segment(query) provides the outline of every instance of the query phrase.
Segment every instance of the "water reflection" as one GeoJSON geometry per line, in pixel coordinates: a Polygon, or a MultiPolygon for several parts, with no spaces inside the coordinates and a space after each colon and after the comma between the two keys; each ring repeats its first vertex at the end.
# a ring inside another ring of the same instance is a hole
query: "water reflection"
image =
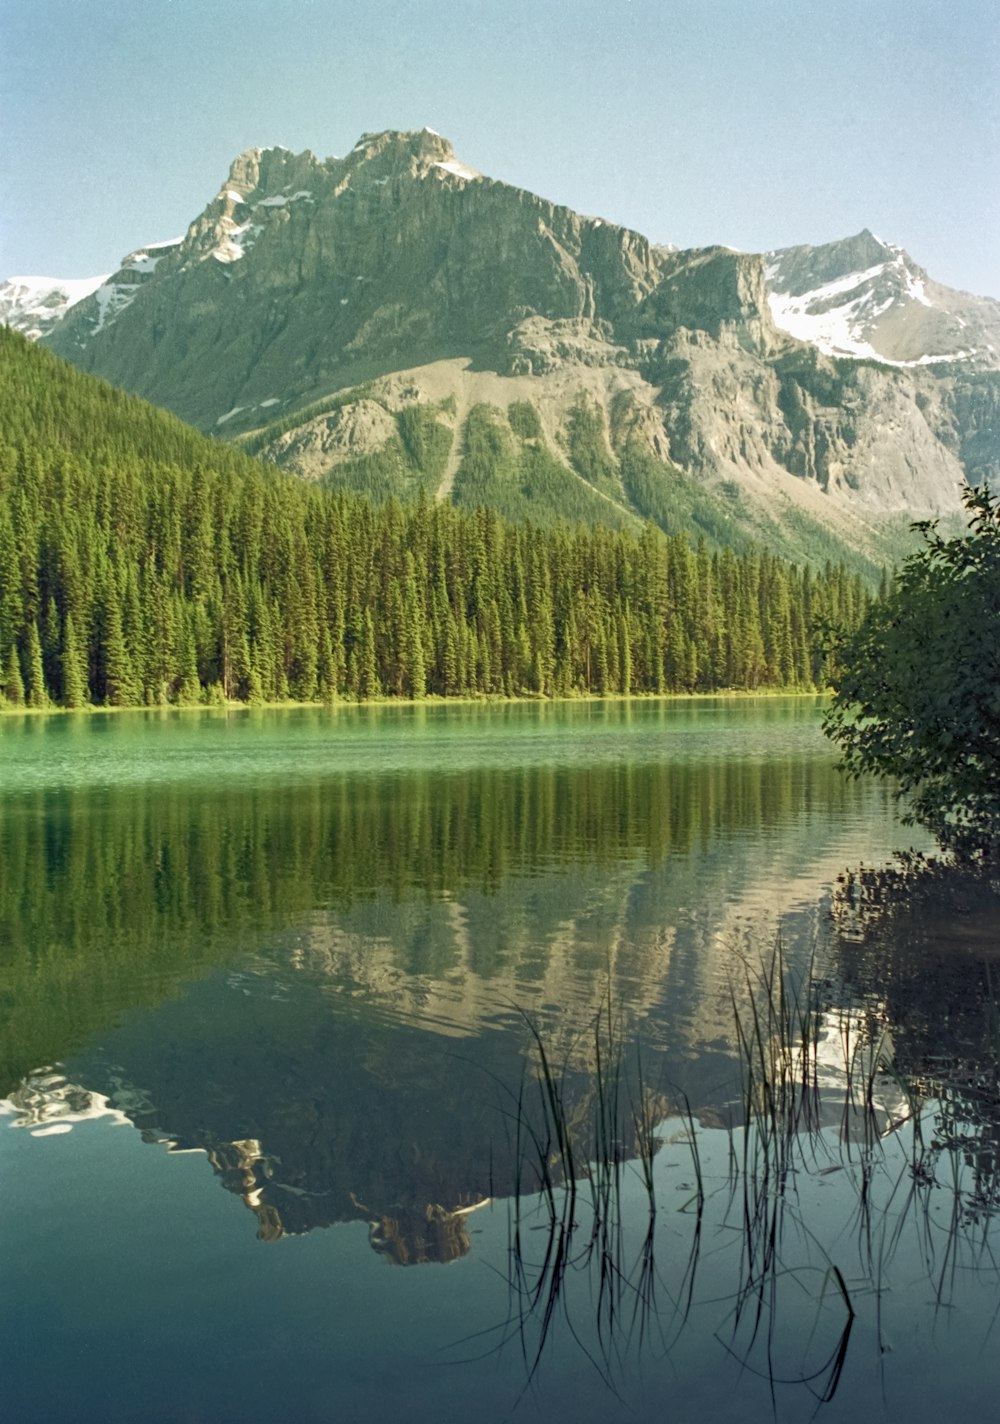
{"type": "Polygon", "coordinates": [[[157,1003],[177,986],[262,946],[271,962],[251,965],[248,974],[309,974],[396,1015],[460,1034],[476,1033],[503,997],[532,1006],[580,1004],[577,1026],[594,1005],[587,982],[612,962],[621,996],[638,1005],[656,991],[674,954],[702,957],[712,937],[731,930],[748,908],[807,901],[829,879],[853,841],[889,836],[892,808],[879,790],[846,785],[816,748],[783,753],[783,724],[776,722],[776,739],[765,758],[755,738],[745,756],[674,762],[624,758],[607,765],[489,767],[464,773],[344,774],[298,785],[233,786],[225,762],[206,766],[206,784],[21,792],[0,803],[0,918],[4,947],[0,1089],[72,1050],[129,1010],[157,1003]]]}
{"type": "MultiPolygon", "coordinates": [[[[154,1139],[204,1151],[223,1184],[243,1199],[267,1241],[348,1219],[374,1222],[372,1241],[392,1260],[447,1258],[465,1249],[464,1213],[487,1198],[512,1192],[515,1176],[501,1087],[518,1081],[528,1043],[519,1012],[531,1012],[570,1073],[569,1093],[583,1112],[594,1093],[589,1026],[606,999],[622,1014],[622,1035],[648,1045],[659,1091],[678,1083],[705,1119],[723,1121],[733,1112],[730,982],[733,953],[791,903],[809,904],[840,865],[845,840],[891,824],[884,792],[843,782],[799,704],[789,703],[734,726],[731,708],[719,728],[728,753],[711,755],[691,715],[669,726],[699,741],[698,755],[651,759],[663,726],[658,709],[648,709],[632,757],[618,743],[633,722],[580,708],[584,734],[614,742],[614,758],[568,762],[563,744],[566,712],[525,723],[522,709],[505,709],[490,730],[493,764],[458,775],[450,767],[325,775],[311,784],[246,786],[208,756],[205,784],[103,785],[110,771],[98,755],[95,789],[56,785],[7,798],[0,810],[0,921],[4,925],[2,1079],[8,1092],[41,1064],[56,1064],[154,1139]]],[[[466,734],[482,744],[485,724],[474,719],[466,734]]],[[[103,740],[117,724],[95,719],[103,740]]]]}
{"type": "MultiPolygon", "coordinates": [[[[844,866],[883,858],[898,837],[884,789],[842,781],[802,704],[770,704],[764,712],[709,709],[715,742],[692,712],[670,723],[653,707],[615,716],[586,709],[513,709],[465,720],[451,742],[438,714],[347,717],[333,758],[325,720],[142,720],[32,732],[0,808],[0,1086],[10,1141],[53,1155],[103,1127],[126,1125],[164,1156],[192,1152],[203,1179],[223,1185],[254,1259],[303,1262],[337,1223],[364,1223],[367,1257],[400,1266],[452,1263],[454,1271],[390,1271],[399,1300],[424,1309],[412,1280],[437,1281],[483,1262],[507,1269],[507,1208],[520,1249],[500,1337],[544,1371],[551,1351],[565,1382],[579,1335],[615,1390],[669,1354],[698,1407],[723,1418],[735,1391],[712,1395],[719,1351],[753,1371],[831,1404],[856,1361],[858,1329],[887,1341],[891,1280],[930,1280],[932,1300],[969,1312],[970,1290],[990,1287],[1000,1140],[990,905],[907,894],[861,922],[852,909],[872,884],[823,899],[844,866]],[[758,977],[780,922],[783,960],[769,990],[758,977]],[[74,770],[60,776],[36,749],[52,736],[74,770]],[[540,1043],[551,1066],[563,1129],[550,1120],[540,1043]],[[807,1001],[807,1014],[767,1016],[780,983],[786,1005],[807,1001]],[[164,773],[143,788],[134,775],[144,758],[164,773]],[[957,953],[948,927],[959,920],[968,931],[957,953]],[[583,739],[566,736],[578,711],[583,739]]],[[[181,1275],[199,1277],[197,1250],[172,1242],[181,1275]]],[[[113,1154],[105,1153],[92,1189],[114,1196],[113,1154]]]]}

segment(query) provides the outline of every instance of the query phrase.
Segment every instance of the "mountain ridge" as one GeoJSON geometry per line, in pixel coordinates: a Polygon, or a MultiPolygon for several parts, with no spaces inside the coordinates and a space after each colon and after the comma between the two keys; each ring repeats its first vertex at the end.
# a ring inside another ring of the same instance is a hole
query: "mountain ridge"
{"type": "MultiPolygon", "coordinates": [[[[478,373],[496,376],[489,403],[501,412],[526,399],[539,411],[540,439],[555,466],[585,481],[568,452],[568,428],[582,391],[602,422],[606,488],[635,517],[650,516],[624,489],[624,449],[629,442],[656,463],[654,505],[662,506],[677,472],[716,499],[735,489],[750,524],[781,526],[784,554],[803,557],[796,521],[817,521],[876,558],[885,557],[900,519],[958,513],[960,487],[1000,471],[997,377],[980,359],[908,365],[899,345],[920,340],[917,330],[888,331],[885,284],[923,313],[938,290],[905,255],[866,232],[827,247],[751,255],[717,247],[680,251],[475,172],[459,161],[449,141],[427,129],[364,134],[345,159],[322,159],[280,148],[250,149],[235,159],[222,186],[178,243],[134,252],[107,284],[69,309],[43,340],[63,356],[227,439],[252,438],[257,452],[311,478],[356,478],[358,459],[390,459],[392,401],[426,405],[446,399],[469,412],[478,373]],[[781,318],[823,318],[816,291],[857,276],[857,262],[883,254],[860,272],[869,286],[843,288],[854,316],[874,313],[849,360],[783,331],[781,318]],[[314,407],[357,391],[369,404],[312,430],[309,459],[287,430],[317,419],[314,407]],[[615,434],[624,402],[629,407],[628,441],[615,434]],[[876,359],[869,353],[892,336],[896,355],[876,359]],[[453,373],[451,390],[440,390],[443,371],[453,373]],[[277,416],[277,442],[264,438],[277,416]]],[[[441,498],[462,487],[464,425],[451,423],[450,478],[438,481],[441,498]]],[[[548,508],[526,497],[525,513],[548,508]]]]}

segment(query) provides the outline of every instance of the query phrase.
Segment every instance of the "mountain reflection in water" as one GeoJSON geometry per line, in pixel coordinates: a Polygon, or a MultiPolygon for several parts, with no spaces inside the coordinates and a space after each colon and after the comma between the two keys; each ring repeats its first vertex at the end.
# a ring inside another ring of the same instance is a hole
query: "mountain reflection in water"
{"type": "MultiPolygon", "coordinates": [[[[617,714],[580,710],[591,741],[577,757],[570,721],[469,712],[479,766],[451,754],[445,719],[422,760],[410,750],[405,721],[388,738],[387,771],[362,738],[349,766],[326,765],[332,723],[295,719],[304,762],[229,775],[258,745],[246,734],[173,726],[127,732],[165,757],[176,735],[202,772],[143,786],[114,776],[115,733],[91,778],[45,781],[36,769],[0,805],[0,1086],[3,1124],[43,1153],[105,1126],[132,1128],[170,1154],[189,1153],[246,1207],[250,1250],[274,1259],[337,1223],[363,1223],[370,1249],[392,1265],[497,1263],[496,1214],[523,1209],[527,1270],[547,1257],[544,1190],[564,1191],[567,1147],[589,1202],[598,1137],[622,1170],[621,1231],[630,1259],[594,1257],[621,1282],[639,1260],[643,1291],[679,1267],[657,1299],[689,1300],[691,1323],[735,1288],[713,1266],[742,1235],[723,1201],[751,1202],[746,1219],[773,1222],[739,1153],[762,1096],[748,1089],[734,1011],[762,1011],[761,973],[781,936],[781,983],[811,1005],[813,1167],[800,1157],[786,1175],[789,1242],[814,1230],[803,1204],[860,1237],[912,1190],[938,1203],[945,1165],[956,1160],[954,1230],[976,1222],[989,1252],[997,1187],[995,906],[948,902],[940,885],[907,916],[905,896],[879,916],[857,918],[855,885],[829,896],[844,868],[885,859],[899,835],[885,788],[842,780],[816,731],[816,708],[804,701],[669,712],[654,704],[617,714]],[[642,1256],[647,1207],[634,1160],[652,1123],[656,1258],[642,1256]],[[558,1076],[564,1142],[546,1129],[538,1043],[558,1076]],[[601,1130],[612,1058],[620,1073],[621,1116],[601,1130]],[[615,1030],[611,1060],[593,1029],[602,1013],[615,1030]],[[871,1165],[899,1154],[899,1189],[871,1165]],[[845,1067],[872,1087],[860,1100],[845,1090],[845,1067]],[[956,946],[946,926],[964,915],[968,935],[956,946]]],[[[830,1361],[823,1389],[840,1380],[844,1309],[823,1285],[809,1296],[830,1361]]],[[[774,1275],[771,1323],[796,1317],[789,1290],[826,1279],[823,1252],[774,1275]]],[[[885,1245],[853,1271],[837,1256],[853,1309],[891,1259],[885,1245]]],[[[756,1370],[763,1336],[745,1337],[745,1310],[725,1346],[756,1370]]],[[[406,1300],[406,1281],[454,1272],[391,1272],[406,1300]]],[[[658,1346],[690,1328],[684,1310],[658,1346]]],[[[584,1209],[576,1227],[603,1241],[584,1209]]],[[[762,1058],[772,1056],[775,1033],[761,1033],[762,1058]]],[[[499,1340],[524,1328],[515,1310],[499,1340]]],[[[707,1391],[696,1349],[689,1368],[707,1391]]],[[[394,724],[373,720],[375,743],[394,724]]]]}
{"type": "Polygon", "coordinates": [[[890,815],[884,792],[846,784],[816,747],[813,708],[792,702],[744,722],[755,734],[732,755],[683,755],[688,718],[672,724],[654,707],[645,714],[649,733],[676,732],[677,757],[652,758],[663,742],[640,739],[636,755],[563,766],[558,727],[543,764],[341,774],[308,785],[113,787],[28,791],[0,810],[5,866],[0,912],[14,954],[3,971],[10,993],[0,1067],[9,1089],[40,1064],[58,1063],[97,1098],[118,1106],[149,1137],[205,1151],[224,1184],[254,1211],[264,1240],[349,1219],[365,1219],[390,1260],[449,1259],[468,1247],[463,1212],[515,1185],[503,1088],[518,1084],[527,1047],[519,1010],[536,1015],[555,1055],[567,1063],[581,1114],[592,1094],[587,1028],[607,995],[621,1009],[624,1036],[648,1045],[658,1086],[681,1085],[707,1121],[729,1120],[737,1093],[731,1065],[731,958],[786,905],[811,901],[839,868],[844,837],[890,815]]]}

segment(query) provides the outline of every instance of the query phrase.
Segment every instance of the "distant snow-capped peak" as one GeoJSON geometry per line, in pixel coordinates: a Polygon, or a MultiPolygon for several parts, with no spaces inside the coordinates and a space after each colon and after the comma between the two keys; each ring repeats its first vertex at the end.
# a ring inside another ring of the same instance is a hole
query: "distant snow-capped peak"
{"type": "Polygon", "coordinates": [[[140,287],[155,271],[162,258],[180,245],[183,239],[176,238],[144,245],[128,254],[115,272],[79,279],[66,279],[41,276],[16,276],[0,282],[0,323],[20,332],[33,341],[45,336],[60,323],[70,310],[89,297],[94,297],[96,303],[88,334],[94,334],[110,323],[131,303],[140,287]]]}
{"type": "Polygon", "coordinates": [[[14,276],[0,283],[0,323],[21,332],[30,339],[37,340],[55,326],[68,310],[100,288],[107,281],[110,274],[77,279],[65,279],[42,276],[14,276]]]}
{"type": "Polygon", "coordinates": [[[767,252],[765,276],[770,292],[769,301],[775,325],[831,356],[875,360],[888,365],[914,366],[971,361],[992,366],[1000,365],[1000,303],[958,292],[932,281],[901,247],[885,242],[866,229],[852,238],[816,247],[800,246],[767,252]]]}

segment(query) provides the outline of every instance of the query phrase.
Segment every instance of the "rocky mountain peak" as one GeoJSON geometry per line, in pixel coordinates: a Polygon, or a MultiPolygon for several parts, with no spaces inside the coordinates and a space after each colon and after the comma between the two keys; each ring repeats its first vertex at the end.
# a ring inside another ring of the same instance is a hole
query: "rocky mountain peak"
{"type": "Polygon", "coordinates": [[[768,252],[766,272],[773,318],[781,329],[831,355],[876,360],[895,365],[930,365],[960,361],[995,368],[1000,364],[1000,304],[990,299],[973,297],[935,283],[903,248],[883,241],[867,228],[851,237],[819,246],[802,245],[768,252]]]}
{"type": "Polygon", "coordinates": [[[425,128],[418,131],[389,130],[363,134],[344,160],[328,160],[329,169],[343,170],[347,179],[361,175],[377,184],[383,184],[396,177],[425,178],[435,173],[439,176],[448,173],[469,181],[482,176],[459,160],[450,141],[431,129],[425,128]]]}
{"type": "Polygon", "coordinates": [[[309,179],[321,165],[318,159],[308,150],[295,154],[281,146],[263,148],[252,148],[238,155],[231,163],[228,176],[219,197],[228,195],[237,199],[278,193],[290,184],[309,179]]]}
{"type": "Polygon", "coordinates": [[[866,228],[855,235],[829,243],[816,246],[804,245],[771,251],[766,254],[769,267],[768,274],[772,290],[797,295],[804,293],[853,273],[860,273],[885,263],[898,256],[906,257],[902,250],[884,242],[866,228]]]}
{"type": "Polygon", "coordinates": [[[417,131],[387,130],[363,133],[351,151],[350,157],[356,155],[365,162],[386,155],[403,165],[412,160],[422,163],[447,162],[456,159],[452,143],[430,127],[417,131]]]}

